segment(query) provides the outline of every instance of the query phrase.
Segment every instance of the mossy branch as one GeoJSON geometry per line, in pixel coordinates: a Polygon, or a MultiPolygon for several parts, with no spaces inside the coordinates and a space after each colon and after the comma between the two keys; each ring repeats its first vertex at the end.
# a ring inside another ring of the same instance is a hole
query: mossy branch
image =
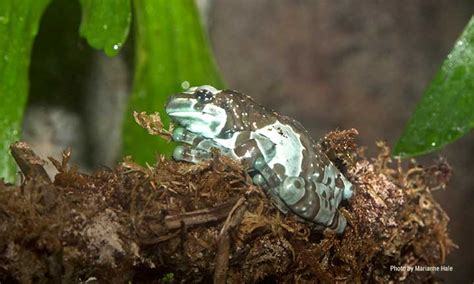
{"type": "Polygon", "coordinates": [[[412,162],[405,166],[391,159],[389,149],[382,143],[378,143],[379,155],[373,159],[366,159],[355,143],[356,130],[329,133],[321,144],[325,152],[339,164],[356,187],[355,195],[342,210],[349,223],[343,235],[337,236],[330,232],[320,233],[312,231],[308,225],[298,222],[291,216],[282,216],[260,189],[252,184],[250,178],[237,162],[216,154],[212,160],[198,165],[172,161],[160,157],[155,166],[142,167],[128,159],[114,169],[104,169],[91,174],[81,173],[67,164],[71,154],[65,153],[62,162],[51,159],[58,170],[53,182],[45,175],[41,161],[24,142],[11,145],[12,152],[25,178],[20,186],[0,182],[0,280],[30,282],[34,279],[52,280],[57,279],[74,282],[96,279],[101,282],[121,282],[148,283],[172,274],[175,281],[258,282],[276,278],[280,282],[316,281],[323,282],[349,281],[385,283],[391,281],[423,282],[434,278],[432,272],[411,273],[391,270],[391,266],[435,266],[443,264],[446,256],[454,246],[447,233],[448,217],[430,193],[433,189],[444,188],[451,174],[450,166],[443,159],[426,168],[412,162]]]}

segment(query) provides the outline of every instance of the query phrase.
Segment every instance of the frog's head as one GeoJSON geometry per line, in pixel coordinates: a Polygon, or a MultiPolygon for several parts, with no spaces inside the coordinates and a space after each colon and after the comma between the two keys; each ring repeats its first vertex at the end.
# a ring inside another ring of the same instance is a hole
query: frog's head
{"type": "Polygon", "coordinates": [[[204,85],[206,86],[193,87],[182,93],[176,94],[170,97],[166,105],[166,112],[174,122],[190,131],[208,138],[214,138],[218,136],[226,125],[227,117],[226,108],[222,104],[222,100],[218,99],[219,95],[222,91],[218,90],[212,86],[204,85]]]}
{"type": "Polygon", "coordinates": [[[173,121],[188,130],[207,138],[229,138],[235,133],[241,131],[259,129],[274,122],[272,116],[261,106],[254,102],[252,98],[238,92],[230,90],[218,90],[211,86],[205,85],[198,87],[193,87],[182,93],[176,94],[170,97],[166,105],[166,111],[173,121]]]}

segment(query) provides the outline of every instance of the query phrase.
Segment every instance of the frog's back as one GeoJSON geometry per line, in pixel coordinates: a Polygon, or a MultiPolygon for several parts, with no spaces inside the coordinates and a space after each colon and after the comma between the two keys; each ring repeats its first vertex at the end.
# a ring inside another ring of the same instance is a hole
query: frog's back
{"type": "Polygon", "coordinates": [[[315,170],[315,166],[319,164],[319,165],[324,166],[328,164],[332,164],[325,153],[321,151],[321,146],[312,138],[308,131],[304,128],[300,122],[290,117],[278,114],[273,112],[277,119],[280,123],[291,127],[292,131],[298,135],[302,148],[304,158],[301,165],[302,171],[302,177],[307,177],[313,174],[315,170]]]}

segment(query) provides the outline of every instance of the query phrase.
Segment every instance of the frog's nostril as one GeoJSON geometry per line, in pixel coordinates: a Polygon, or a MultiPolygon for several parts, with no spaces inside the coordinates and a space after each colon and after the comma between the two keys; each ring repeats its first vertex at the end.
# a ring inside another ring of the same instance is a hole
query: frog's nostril
{"type": "Polygon", "coordinates": [[[204,107],[204,105],[200,104],[195,104],[193,108],[197,111],[203,111],[204,107]]]}

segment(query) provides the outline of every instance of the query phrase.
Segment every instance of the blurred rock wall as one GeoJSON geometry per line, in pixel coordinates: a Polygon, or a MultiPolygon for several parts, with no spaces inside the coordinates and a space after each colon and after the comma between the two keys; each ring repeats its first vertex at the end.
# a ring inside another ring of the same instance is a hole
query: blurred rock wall
{"type": "MultiPolygon", "coordinates": [[[[344,129],[354,127],[360,131],[359,143],[374,149],[374,140],[387,140],[390,145],[394,145],[423,91],[437,70],[474,11],[474,2],[469,0],[456,1],[448,0],[361,1],[259,0],[219,0],[212,5],[208,21],[210,36],[219,65],[230,88],[240,90],[254,97],[258,101],[298,120],[317,138],[336,128],[344,129]]],[[[449,283],[460,283],[474,279],[473,245],[474,195],[474,135],[470,134],[441,152],[454,167],[455,174],[447,191],[436,192],[436,196],[451,217],[451,235],[460,248],[449,256],[447,263],[454,267],[454,272],[440,274],[449,283]]],[[[428,162],[440,153],[421,159],[428,162]]]]}

